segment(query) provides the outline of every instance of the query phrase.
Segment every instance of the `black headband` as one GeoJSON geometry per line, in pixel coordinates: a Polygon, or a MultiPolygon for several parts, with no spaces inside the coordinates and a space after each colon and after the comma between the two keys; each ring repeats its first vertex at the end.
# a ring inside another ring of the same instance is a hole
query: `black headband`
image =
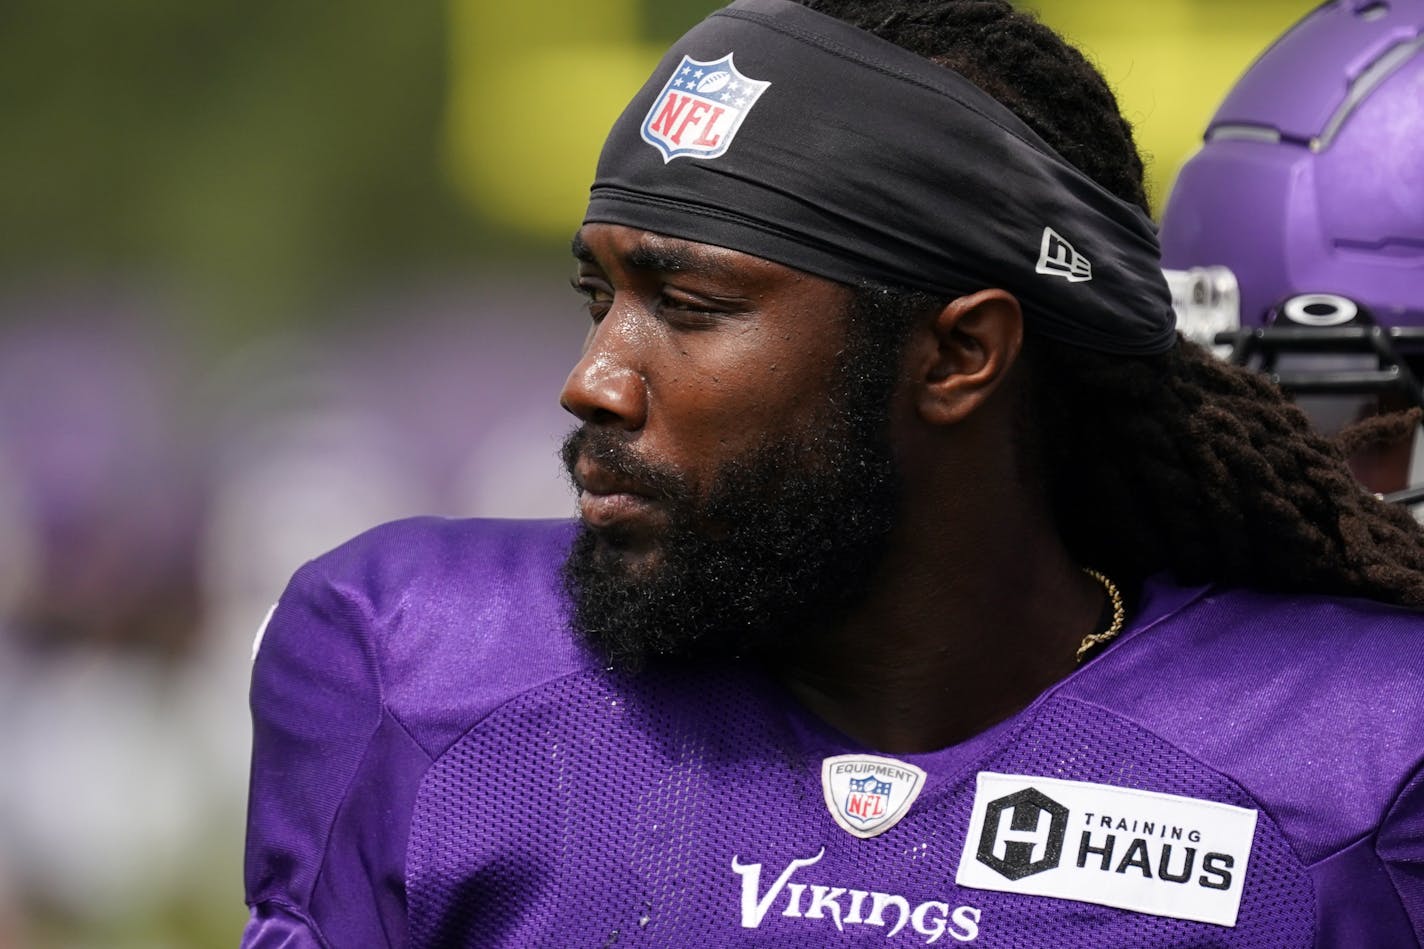
{"type": "Polygon", "coordinates": [[[1038,331],[1061,341],[1121,354],[1162,353],[1175,342],[1175,319],[1160,264],[1155,228],[1141,210],[1113,196],[1067,162],[1012,113],[962,76],[856,28],[787,0],[740,0],[697,25],[671,49],[616,123],[602,151],[585,221],[619,224],[731,248],[842,282],[873,281],[951,295],[993,285],[1015,292],[1038,331]]]}

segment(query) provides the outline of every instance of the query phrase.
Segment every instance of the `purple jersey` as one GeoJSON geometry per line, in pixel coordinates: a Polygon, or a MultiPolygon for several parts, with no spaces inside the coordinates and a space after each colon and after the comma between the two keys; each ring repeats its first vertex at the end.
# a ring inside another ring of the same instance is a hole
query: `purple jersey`
{"type": "Polygon", "coordinates": [[[661,668],[630,679],[605,670],[569,633],[558,576],[571,524],[420,519],[384,526],[301,569],[281,599],[256,660],[252,699],[256,727],[245,879],[251,912],[246,947],[778,946],[1214,947],[1419,946],[1424,920],[1424,618],[1370,602],[1149,584],[1131,626],[1113,645],[1009,720],[957,746],[926,754],[881,756],[820,723],[753,667],[661,668]]]}

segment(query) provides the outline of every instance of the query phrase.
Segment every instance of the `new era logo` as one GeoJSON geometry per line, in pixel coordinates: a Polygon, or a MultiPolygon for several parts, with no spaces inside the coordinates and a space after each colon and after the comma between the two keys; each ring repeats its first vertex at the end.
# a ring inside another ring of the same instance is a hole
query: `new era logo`
{"type": "Polygon", "coordinates": [[[1045,227],[1041,242],[1040,257],[1037,264],[1036,273],[1061,277],[1071,282],[1084,282],[1092,279],[1092,266],[1090,261],[1077,252],[1071,244],[1050,227],[1045,227]]]}

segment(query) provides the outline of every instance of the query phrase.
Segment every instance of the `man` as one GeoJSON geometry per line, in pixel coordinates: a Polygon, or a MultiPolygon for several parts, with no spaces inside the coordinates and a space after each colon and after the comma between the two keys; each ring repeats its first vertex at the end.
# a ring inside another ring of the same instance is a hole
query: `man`
{"type": "Polygon", "coordinates": [[[574,252],[593,327],[561,397],[580,423],[564,450],[580,498],[578,525],[419,520],[382,527],[302,569],[282,598],[255,663],[256,740],[247,869],[250,946],[918,945],[1215,946],[1416,945],[1424,928],[1424,665],[1421,654],[1424,548],[1413,521],[1358,489],[1336,453],[1268,383],[1177,342],[1129,130],[1100,76],[1054,34],[1004,4],[738,0],[679,41],[610,134],[574,252]]]}

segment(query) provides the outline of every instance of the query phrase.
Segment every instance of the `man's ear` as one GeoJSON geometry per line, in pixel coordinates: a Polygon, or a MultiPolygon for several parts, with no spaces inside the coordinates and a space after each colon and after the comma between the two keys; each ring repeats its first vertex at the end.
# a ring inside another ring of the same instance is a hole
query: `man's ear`
{"type": "Polygon", "coordinates": [[[936,426],[960,423],[984,403],[1002,382],[1020,354],[1023,341],[1023,313],[1016,297],[1002,289],[986,289],[952,300],[921,327],[910,350],[912,361],[907,367],[913,374],[916,408],[923,420],[936,426]]]}

